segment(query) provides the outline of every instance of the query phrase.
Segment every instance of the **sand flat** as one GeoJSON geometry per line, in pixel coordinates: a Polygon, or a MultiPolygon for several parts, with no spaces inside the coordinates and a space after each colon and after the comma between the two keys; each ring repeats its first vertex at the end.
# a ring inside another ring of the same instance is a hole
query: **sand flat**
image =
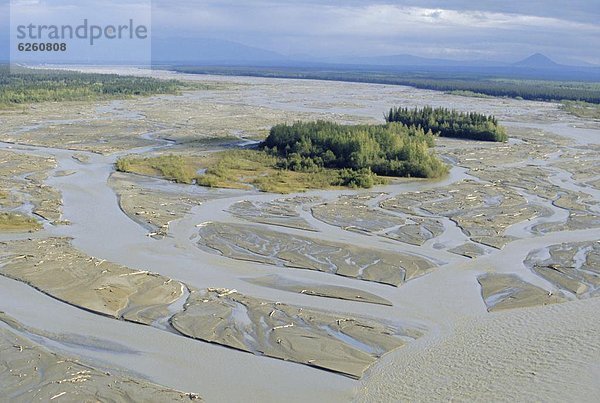
{"type": "Polygon", "coordinates": [[[6,242],[0,243],[0,274],[24,282],[53,297],[70,304],[108,316],[125,319],[145,324],[150,324],[168,313],[168,306],[183,296],[184,288],[182,284],[159,275],[139,270],[133,270],[98,259],[86,256],[71,247],[68,239],[59,238],[37,240],[6,242]]]}
{"type": "Polygon", "coordinates": [[[243,226],[231,224],[209,222],[202,224],[199,231],[200,237],[199,244],[218,251],[224,255],[236,259],[247,260],[276,265],[313,270],[396,286],[412,279],[426,274],[436,267],[433,263],[421,257],[400,253],[392,253],[309,238],[302,236],[294,236],[253,226],[243,226]]]}
{"type": "Polygon", "coordinates": [[[248,279],[248,281],[254,284],[297,293],[313,296],[346,300],[358,302],[363,302],[390,306],[393,304],[388,300],[368,292],[353,288],[304,282],[289,280],[283,277],[274,275],[264,277],[248,279]]]}
{"type": "MultiPolygon", "coordinates": [[[[0,396],[14,402],[48,401],[69,402],[94,401],[127,401],[166,402],[201,401],[197,394],[180,392],[153,384],[143,379],[115,370],[107,371],[90,365],[73,358],[55,353],[21,336],[11,328],[0,327],[0,396]]],[[[2,315],[2,319],[19,330],[19,323],[2,315]]]]}
{"type": "Polygon", "coordinates": [[[418,337],[421,333],[415,329],[404,330],[390,327],[366,319],[343,316],[316,310],[297,307],[242,295],[235,290],[221,289],[209,289],[205,291],[193,291],[185,305],[184,310],[173,317],[170,323],[181,333],[194,338],[220,344],[244,351],[296,362],[340,373],[357,379],[361,377],[364,371],[382,355],[405,344],[405,339],[418,337]]]}

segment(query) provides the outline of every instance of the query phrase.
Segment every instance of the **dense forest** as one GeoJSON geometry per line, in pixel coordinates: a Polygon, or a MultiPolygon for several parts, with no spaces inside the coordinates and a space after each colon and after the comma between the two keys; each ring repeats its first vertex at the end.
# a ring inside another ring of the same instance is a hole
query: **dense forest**
{"type": "Polygon", "coordinates": [[[108,74],[93,74],[70,72],[48,71],[37,71],[18,73],[10,72],[7,66],[0,66],[0,106],[12,106],[22,104],[49,101],[74,101],[104,99],[125,98],[138,95],[148,95],[162,93],[175,93],[189,85],[175,80],[162,80],[146,77],[123,76],[108,74]]]}
{"type": "Polygon", "coordinates": [[[600,83],[596,82],[542,80],[518,79],[508,79],[500,77],[481,77],[458,74],[391,72],[336,70],[299,69],[287,68],[256,68],[234,67],[176,67],[176,71],[188,73],[233,75],[284,78],[308,79],[371,83],[409,86],[422,89],[427,89],[448,92],[460,91],[464,93],[472,93],[493,96],[545,101],[556,101],[569,100],[600,104],[600,83]]]}
{"type": "Polygon", "coordinates": [[[391,108],[389,112],[385,117],[388,123],[394,122],[398,122],[408,126],[420,127],[425,131],[432,132],[443,137],[448,137],[470,139],[484,141],[491,141],[502,142],[507,141],[508,138],[503,127],[499,125],[497,119],[493,116],[488,116],[473,112],[465,113],[445,108],[434,108],[427,106],[421,109],[416,108],[412,109],[406,108],[391,108]]]}
{"type": "Polygon", "coordinates": [[[281,124],[273,127],[265,141],[261,145],[264,150],[281,158],[280,168],[296,171],[307,171],[323,168],[348,169],[354,172],[371,173],[384,176],[434,178],[447,173],[447,167],[428,149],[434,145],[434,137],[431,132],[425,133],[421,128],[409,127],[399,123],[391,123],[384,125],[342,125],[330,122],[318,121],[306,123],[299,122],[292,125],[281,124]]]}

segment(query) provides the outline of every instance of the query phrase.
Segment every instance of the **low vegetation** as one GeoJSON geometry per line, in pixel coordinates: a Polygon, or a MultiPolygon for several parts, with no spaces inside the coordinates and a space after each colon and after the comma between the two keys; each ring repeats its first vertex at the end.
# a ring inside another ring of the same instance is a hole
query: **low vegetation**
{"type": "Polygon", "coordinates": [[[370,172],[357,172],[350,170],[332,170],[320,169],[309,172],[298,172],[280,168],[280,159],[263,151],[253,150],[227,150],[196,157],[171,155],[145,158],[134,156],[123,157],[117,161],[117,170],[137,174],[160,177],[180,183],[190,184],[194,183],[203,186],[219,188],[242,189],[257,189],[261,191],[286,194],[288,193],[342,186],[353,187],[370,187],[376,184],[387,183],[384,178],[377,177],[370,172]]]}
{"type": "Polygon", "coordinates": [[[421,109],[417,108],[413,109],[405,108],[392,108],[386,116],[386,122],[399,122],[408,126],[421,128],[426,131],[431,132],[443,137],[450,137],[486,141],[505,142],[508,138],[504,128],[498,124],[497,119],[493,116],[488,116],[473,112],[465,113],[445,108],[439,108],[425,107],[421,109]]]}
{"type": "Polygon", "coordinates": [[[163,80],[147,77],[122,76],[110,74],[93,74],[72,72],[48,71],[11,72],[7,66],[0,66],[0,107],[8,107],[31,103],[36,103],[50,101],[77,101],[115,99],[123,99],[138,96],[158,94],[174,94],[186,89],[203,89],[207,85],[190,83],[185,83],[175,80],[163,80]]]}
{"type": "Polygon", "coordinates": [[[588,119],[600,119],[600,105],[585,102],[563,101],[561,108],[567,112],[578,117],[588,119]]]}
{"type": "Polygon", "coordinates": [[[205,174],[198,178],[198,184],[205,186],[231,188],[242,188],[253,187],[262,191],[278,193],[285,193],[300,192],[312,189],[324,189],[337,186],[360,187],[370,187],[377,183],[383,183],[383,181],[373,179],[371,173],[357,172],[352,172],[348,170],[334,170],[316,169],[300,172],[281,168],[281,159],[266,152],[253,150],[231,150],[218,153],[212,156],[213,161],[207,169],[205,174]]]}
{"type": "Polygon", "coordinates": [[[166,156],[148,157],[144,158],[133,156],[127,156],[119,159],[116,164],[117,171],[133,173],[142,175],[162,177],[180,183],[190,184],[194,183],[198,175],[197,173],[200,167],[192,158],[188,157],[172,155],[164,155],[166,156]]]}
{"type": "Polygon", "coordinates": [[[10,231],[29,232],[38,230],[41,228],[41,224],[33,218],[25,215],[15,213],[1,212],[0,215],[0,231],[10,231]]]}

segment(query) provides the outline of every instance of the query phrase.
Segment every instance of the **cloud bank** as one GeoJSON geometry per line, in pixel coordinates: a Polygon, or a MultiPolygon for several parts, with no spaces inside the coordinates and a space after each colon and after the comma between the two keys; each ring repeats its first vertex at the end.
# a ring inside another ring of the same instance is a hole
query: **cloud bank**
{"type": "MultiPolygon", "coordinates": [[[[538,0],[469,1],[465,0],[345,1],[234,0],[229,2],[193,0],[154,0],[152,11],[153,37],[158,38],[190,38],[197,37],[230,40],[292,56],[301,55],[316,57],[389,55],[408,53],[420,56],[462,59],[484,59],[502,61],[514,61],[539,51],[562,63],[600,63],[600,5],[597,0],[574,0],[570,1],[538,0]]],[[[50,13],[87,2],[109,10],[125,2],[114,0],[97,1],[91,0],[21,0],[38,6],[41,12],[50,13]]],[[[0,5],[0,25],[7,26],[6,8],[0,5]]]]}

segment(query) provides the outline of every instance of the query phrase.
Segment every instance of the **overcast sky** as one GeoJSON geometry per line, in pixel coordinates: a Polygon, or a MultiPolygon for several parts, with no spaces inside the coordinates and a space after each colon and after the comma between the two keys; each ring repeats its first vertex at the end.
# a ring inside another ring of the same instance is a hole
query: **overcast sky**
{"type": "MultiPolygon", "coordinates": [[[[343,1],[237,0],[223,1],[181,0],[153,0],[152,4],[153,38],[178,37],[196,37],[225,39],[278,52],[289,56],[306,55],[319,57],[332,56],[370,56],[408,53],[420,56],[459,59],[479,59],[515,61],[538,51],[562,63],[586,63],[600,64],[600,0],[457,0],[343,1]]],[[[18,0],[36,4],[44,10],[72,4],[80,5],[89,0],[18,0]]],[[[143,0],[105,0],[96,2],[98,9],[111,10],[110,3],[121,4],[126,2],[149,3],[143,0]]],[[[7,31],[8,23],[7,0],[0,0],[0,23],[7,31]]]]}

